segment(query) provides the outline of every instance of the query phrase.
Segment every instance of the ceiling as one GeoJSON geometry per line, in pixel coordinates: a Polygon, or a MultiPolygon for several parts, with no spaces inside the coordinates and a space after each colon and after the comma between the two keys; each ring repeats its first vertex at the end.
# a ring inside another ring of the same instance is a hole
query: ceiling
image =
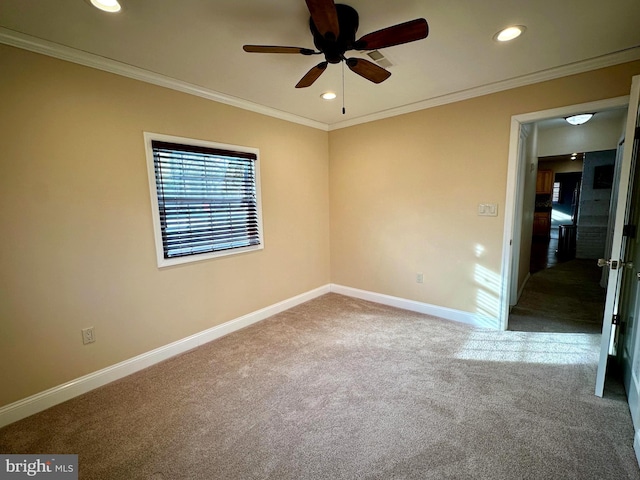
{"type": "MultiPolygon", "coordinates": [[[[596,113],[587,123],[591,126],[607,127],[607,125],[614,125],[620,128],[621,133],[627,116],[627,107],[622,108],[615,108],[594,112],[583,112],[586,113],[596,113]]],[[[535,122],[539,130],[543,130],[560,128],[569,129],[569,130],[579,128],[579,126],[574,126],[567,123],[563,117],[553,118],[535,122]]]]}
{"type": "MultiPolygon", "coordinates": [[[[120,0],[124,10],[116,14],[104,13],[90,6],[86,0],[1,0],[0,5],[0,41],[125,74],[278,117],[321,128],[332,129],[530,83],[640,58],[640,2],[636,0],[394,0],[343,0],[358,11],[361,19],[357,37],[385,27],[422,17],[429,22],[430,33],[427,39],[380,50],[391,63],[389,80],[376,85],[344,69],[344,99],[346,114],[342,114],[343,84],[342,65],[331,65],[311,87],[296,90],[295,84],[320,58],[315,56],[246,53],[241,49],[244,44],[279,45],[313,48],[307,7],[304,0],[120,0]],[[496,31],[513,24],[526,25],[524,36],[502,45],[492,39],[496,31]],[[327,103],[319,96],[330,89],[338,93],[338,98],[327,103]]],[[[354,52],[352,56],[367,58],[364,53],[354,52]]]]}

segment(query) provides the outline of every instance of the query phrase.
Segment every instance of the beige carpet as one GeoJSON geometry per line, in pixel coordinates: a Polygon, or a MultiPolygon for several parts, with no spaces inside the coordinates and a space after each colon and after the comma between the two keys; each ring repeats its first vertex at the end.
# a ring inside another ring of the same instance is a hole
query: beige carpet
{"type": "Polygon", "coordinates": [[[635,479],[640,477],[633,450],[633,428],[623,393],[615,383],[604,399],[593,396],[598,340],[597,334],[526,332],[492,332],[345,297],[329,294],[0,430],[0,450],[4,453],[78,453],[82,479],[635,479]]]}

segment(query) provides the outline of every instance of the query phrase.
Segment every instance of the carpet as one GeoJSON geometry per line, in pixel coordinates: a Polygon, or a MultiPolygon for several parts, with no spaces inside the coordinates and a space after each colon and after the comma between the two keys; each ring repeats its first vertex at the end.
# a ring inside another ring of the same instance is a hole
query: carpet
{"type": "Polygon", "coordinates": [[[598,348],[598,334],[490,331],[330,293],[210,343],[1,429],[0,450],[4,453],[78,453],[80,478],[87,479],[498,479],[639,479],[640,474],[632,447],[634,431],[623,391],[614,383],[603,399],[593,396],[598,348]]]}
{"type": "Polygon", "coordinates": [[[510,313],[509,329],[524,331],[575,332],[592,333],[597,334],[601,332],[605,298],[605,291],[599,284],[602,271],[597,265],[595,260],[582,260],[574,259],[534,273],[528,281],[517,304],[510,313]]]}

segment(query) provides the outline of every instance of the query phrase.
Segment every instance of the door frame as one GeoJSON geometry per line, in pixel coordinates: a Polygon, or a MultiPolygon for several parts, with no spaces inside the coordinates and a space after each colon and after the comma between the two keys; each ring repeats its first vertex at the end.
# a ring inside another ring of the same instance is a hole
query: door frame
{"type": "Polygon", "coordinates": [[[527,166],[525,157],[522,153],[521,142],[521,129],[523,125],[553,118],[563,117],[588,111],[600,111],[624,107],[629,104],[629,95],[619,97],[516,115],[511,117],[510,135],[505,206],[505,214],[502,255],[501,282],[500,305],[498,324],[500,330],[507,330],[510,306],[514,277],[518,275],[517,266],[520,253],[520,242],[514,240],[521,229],[522,218],[524,178],[521,174],[527,166]]]}

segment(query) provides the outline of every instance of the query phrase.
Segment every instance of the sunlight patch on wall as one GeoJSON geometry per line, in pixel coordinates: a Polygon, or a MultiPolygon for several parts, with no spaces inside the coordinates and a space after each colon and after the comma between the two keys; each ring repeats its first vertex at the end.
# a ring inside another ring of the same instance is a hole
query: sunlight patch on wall
{"type": "Polygon", "coordinates": [[[599,335],[594,334],[572,333],[512,332],[514,331],[502,332],[477,331],[472,333],[462,349],[456,354],[456,358],[467,360],[499,362],[515,362],[564,365],[591,364],[596,364],[598,360],[599,346],[599,335]]]}
{"type": "MultiPolygon", "coordinates": [[[[477,286],[476,301],[476,311],[477,315],[476,319],[478,324],[492,328],[496,328],[499,316],[500,306],[500,290],[501,280],[499,275],[485,267],[476,264],[474,268],[474,281],[477,286]]],[[[476,253],[484,251],[482,246],[476,245],[476,253]]]]}

